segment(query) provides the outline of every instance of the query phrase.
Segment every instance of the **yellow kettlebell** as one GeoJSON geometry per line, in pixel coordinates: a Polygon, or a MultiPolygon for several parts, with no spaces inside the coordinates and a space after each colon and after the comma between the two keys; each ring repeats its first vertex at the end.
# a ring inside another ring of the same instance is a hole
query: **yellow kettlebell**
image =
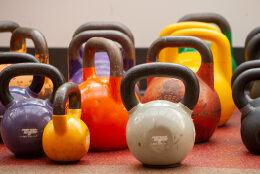
{"type": "MultiPolygon", "coordinates": [[[[214,83],[215,89],[220,99],[221,105],[221,116],[219,124],[220,126],[225,124],[228,121],[232,114],[235,106],[232,99],[232,93],[230,85],[232,73],[231,53],[229,41],[226,36],[219,32],[211,30],[205,29],[195,28],[197,29],[190,29],[178,30],[170,35],[189,35],[198,37],[211,43],[211,49],[213,54],[214,64],[214,83]]],[[[200,66],[201,58],[199,53],[193,52],[185,52],[178,55],[178,50],[173,52],[167,48],[165,48],[163,57],[168,58],[163,60],[166,62],[170,62],[179,63],[186,66],[190,68],[196,72],[200,66]]],[[[161,55],[162,56],[160,52],[159,59],[161,55]]]]}
{"type": "MultiPolygon", "coordinates": [[[[200,28],[212,30],[216,31],[221,33],[221,31],[217,26],[210,24],[202,22],[188,21],[190,22],[182,22],[176,23],[169,25],[162,30],[159,36],[160,37],[170,35],[172,35],[170,34],[179,30],[194,28],[200,28]]],[[[165,50],[162,50],[160,54],[160,59],[157,61],[163,62],[167,62],[167,57],[165,57],[165,50]]],[[[176,54],[174,55],[177,55],[178,48],[167,48],[168,52],[172,52],[176,54]]],[[[184,51],[191,50],[197,52],[196,50],[191,48],[188,48],[182,51],[184,51]]],[[[181,51],[180,49],[179,52],[181,51]]]]}
{"type": "Polygon", "coordinates": [[[80,118],[81,116],[81,96],[80,91],[77,84],[70,82],[68,82],[59,87],[55,95],[53,105],[53,114],[52,119],[46,126],[44,130],[43,135],[42,143],[45,154],[52,160],[58,162],[71,162],[80,160],[88,151],[90,143],[90,135],[88,127],[85,124],[80,118]],[[65,115],[65,107],[66,101],[69,96],[69,107],[65,115]]]}

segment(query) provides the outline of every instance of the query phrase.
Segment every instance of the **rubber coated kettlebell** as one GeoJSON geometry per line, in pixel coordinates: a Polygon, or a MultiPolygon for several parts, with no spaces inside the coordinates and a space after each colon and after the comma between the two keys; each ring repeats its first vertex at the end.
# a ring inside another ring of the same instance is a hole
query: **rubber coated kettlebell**
{"type": "Polygon", "coordinates": [[[249,151],[251,153],[260,155],[260,116],[259,118],[260,112],[259,105],[256,107],[252,106],[245,95],[244,90],[245,86],[250,82],[255,80],[259,80],[260,74],[260,69],[258,68],[253,68],[255,69],[250,69],[243,72],[236,78],[232,87],[232,93],[234,101],[236,105],[239,109],[241,113],[241,134],[242,140],[244,144],[249,151]]]}
{"type": "Polygon", "coordinates": [[[255,35],[260,34],[260,26],[259,26],[255,28],[251,31],[250,32],[247,36],[245,42],[245,50],[247,50],[247,45],[248,43],[255,35]]]}
{"type": "MultiPolygon", "coordinates": [[[[17,52],[27,52],[23,50],[23,45],[25,38],[30,39],[32,40],[35,47],[34,49],[35,55],[35,57],[37,57],[41,63],[49,64],[49,55],[48,46],[45,38],[43,34],[39,31],[35,29],[22,27],[18,27],[13,33],[11,37],[10,46],[10,51],[17,52]]],[[[53,88],[52,84],[50,80],[46,78],[45,81],[44,86],[42,90],[39,95],[39,98],[46,99],[50,97],[52,93],[52,88],[53,88]]],[[[29,85],[29,81],[24,80],[24,86],[21,87],[25,87],[29,85]]],[[[20,78],[24,78],[22,77],[17,77],[20,78]]],[[[12,81],[11,84],[12,86],[12,81]]]]}
{"type": "MultiPolygon", "coordinates": [[[[79,50],[82,44],[88,41],[90,38],[95,37],[103,37],[116,41],[121,44],[123,49],[125,58],[127,60],[131,60],[127,62],[132,62],[131,66],[135,65],[135,50],[134,46],[132,42],[128,36],[118,31],[108,30],[96,30],[92,31],[86,31],[74,36],[69,45],[68,53],[68,57],[69,61],[72,60],[76,60],[80,59],[79,50]]],[[[97,70],[97,75],[103,77],[108,77],[110,71],[109,66],[109,62],[104,63],[104,58],[104,56],[95,56],[95,58],[99,58],[99,61],[103,62],[103,63],[99,64],[98,61],[96,65],[96,62],[94,66],[103,64],[102,65],[102,66],[97,67],[96,72],[97,70]]],[[[71,81],[78,84],[82,83],[83,79],[82,78],[82,68],[81,68],[73,75],[74,76],[69,78],[70,80],[71,81]]]]}
{"type": "Polygon", "coordinates": [[[47,124],[51,119],[52,113],[52,104],[54,95],[59,86],[63,84],[65,80],[63,76],[58,69],[50,65],[38,63],[22,63],[9,66],[3,70],[0,74],[0,100],[3,105],[7,108],[4,114],[1,125],[2,127],[1,134],[3,141],[7,148],[17,156],[22,157],[28,157],[41,155],[43,153],[42,144],[42,134],[44,129],[47,124]],[[54,87],[53,91],[54,91],[50,98],[48,100],[44,100],[35,98],[28,98],[21,100],[16,100],[11,94],[9,88],[9,83],[11,79],[21,75],[26,75],[45,76],[51,79],[54,87]]]}
{"type": "Polygon", "coordinates": [[[82,119],[89,128],[91,137],[90,149],[100,151],[116,150],[126,148],[127,146],[125,134],[126,126],[129,116],[121,100],[120,90],[120,86],[123,74],[123,62],[121,53],[119,47],[117,47],[116,43],[108,39],[100,37],[93,37],[86,42],[83,54],[83,82],[79,86],[81,93],[82,119]],[[95,71],[94,55],[97,50],[107,52],[110,60],[110,77],[97,77],[95,71]]]}
{"type": "MultiPolygon", "coordinates": [[[[36,98],[42,87],[44,82],[44,78],[42,77],[34,77],[34,78],[29,87],[23,88],[18,86],[10,86],[9,89],[10,92],[13,97],[17,100],[19,100],[27,98],[36,98]]],[[[5,52],[0,52],[0,65],[7,64],[23,63],[28,62],[32,62],[39,63],[39,60],[33,56],[28,54],[23,53],[5,52]]],[[[1,123],[4,113],[6,109],[0,102],[0,131],[1,129],[1,123]]],[[[22,81],[16,81],[19,83],[17,85],[21,84],[24,82],[22,81]]]]}
{"type": "Polygon", "coordinates": [[[126,133],[127,143],[130,150],[135,157],[143,164],[150,167],[170,167],[178,165],[187,155],[194,145],[195,137],[195,131],[193,122],[191,118],[192,109],[195,107],[199,97],[199,83],[195,74],[188,68],[184,66],[172,63],[148,63],[146,64],[138,65],[130,69],[125,75],[121,84],[121,94],[122,100],[130,116],[127,126],[126,133]],[[135,96],[134,89],[135,83],[142,78],[152,77],[153,76],[173,77],[182,80],[185,86],[185,94],[180,103],[174,103],[163,100],[156,100],[143,104],[138,102],[135,96]]]}
{"type": "MultiPolygon", "coordinates": [[[[165,36],[161,37],[154,41],[148,50],[147,57],[147,62],[155,62],[158,55],[160,51],[167,47],[187,47],[197,49],[201,55],[202,59],[200,68],[196,74],[198,78],[200,86],[200,93],[198,102],[193,111],[192,116],[196,131],[196,142],[208,141],[213,134],[218,124],[220,119],[221,109],[219,98],[214,88],[214,70],[213,57],[210,49],[204,41],[198,38],[191,36],[165,36]]],[[[181,101],[185,92],[185,89],[182,82],[176,79],[161,77],[151,79],[141,101],[145,103],[155,100],[166,100],[177,103],[181,101]]]]}
{"type": "Polygon", "coordinates": [[[80,91],[78,87],[75,83],[69,82],[59,87],[55,95],[53,103],[53,112],[52,121],[50,121],[44,129],[42,142],[43,148],[45,153],[51,160],[61,162],[70,162],[77,161],[84,157],[88,151],[89,147],[90,140],[90,136],[88,128],[82,120],[80,119],[81,115],[81,96],[80,91]],[[65,114],[65,106],[68,96],[69,98],[69,109],[67,110],[67,114],[65,114]]]}
{"type": "Polygon", "coordinates": [[[232,43],[232,39],[231,28],[229,23],[224,17],[219,14],[215,13],[191,13],[193,14],[188,14],[182,17],[178,22],[191,21],[195,21],[211,23],[216,24],[221,30],[224,35],[228,38],[230,44],[231,50],[232,68],[233,72],[237,66],[237,64],[234,58],[232,43]]]}
{"type": "MultiPolygon", "coordinates": [[[[83,32],[93,30],[93,31],[100,30],[109,30],[118,31],[128,36],[131,40],[133,45],[134,45],[134,37],[132,33],[129,28],[121,23],[117,22],[89,22],[80,26],[75,32],[73,36],[74,37],[78,34],[83,32]]],[[[97,69],[97,75],[100,76],[109,76],[109,62],[107,54],[103,52],[98,52],[96,53],[95,54],[95,66],[100,69],[97,69]]],[[[79,54],[80,52],[80,57],[77,59],[71,59],[69,63],[70,77],[73,77],[74,73],[75,73],[80,69],[82,69],[82,57],[83,47],[80,47],[79,54]]],[[[129,59],[125,59],[124,57],[124,70],[127,70],[133,66],[134,66],[135,60],[129,59]]]]}

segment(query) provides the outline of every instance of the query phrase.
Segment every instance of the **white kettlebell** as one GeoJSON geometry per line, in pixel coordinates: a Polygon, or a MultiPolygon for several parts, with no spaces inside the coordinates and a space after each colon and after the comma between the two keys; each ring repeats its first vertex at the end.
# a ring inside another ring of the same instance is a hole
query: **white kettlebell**
{"type": "Polygon", "coordinates": [[[126,137],[128,146],[133,155],[146,166],[151,167],[171,167],[178,166],[191,150],[193,148],[195,140],[195,130],[192,118],[191,117],[192,110],[197,103],[199,96],[199,82],[194,72],[185,66],[172,63],[150,63],[138,65],[130,69],[125,75],[121,83],[121,98],[130,116],[126,130],[126,137]],[[156,77],[161,76],[178,78],[184,83],[186,91],[182,100],[180,103],[175,103],[163,100],[157,100],[142,104],[137,101],[134,90],[135,86],[135,83],[141,79],[149,77],[156,77]]]}

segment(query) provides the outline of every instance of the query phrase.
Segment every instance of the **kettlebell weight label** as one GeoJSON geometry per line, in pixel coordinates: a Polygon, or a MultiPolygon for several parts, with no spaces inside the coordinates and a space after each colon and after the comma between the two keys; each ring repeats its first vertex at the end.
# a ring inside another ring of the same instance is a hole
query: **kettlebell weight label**
{"type": "Polygon", "coordinates": [[[168,136],[152,136],[153,141],[152,144],[153,145],[160,145],[167,144],[168,138],[168,136]]]}
{"type": "Polygon", "coordinates": [[[37,137],[38,131],[38,129],[34,128],[23,128],[25,129],[21,129],[22,135],[19,137],[26,138],[30,138],[37,137]]]}

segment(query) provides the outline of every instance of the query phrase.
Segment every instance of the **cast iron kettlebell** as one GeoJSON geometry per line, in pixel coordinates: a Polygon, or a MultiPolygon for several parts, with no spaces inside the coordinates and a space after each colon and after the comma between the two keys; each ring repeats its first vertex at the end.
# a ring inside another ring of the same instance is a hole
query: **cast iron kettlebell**
{"type": "Polygon", "coordinates": [[[52,113],[52,104],[55,92],[65,81],[63,76],[59,70],[51,65],[38,63],[21,63],[9,66],[3,70],[0,74],[0,100],[3,105],[7,108],[2,120],[2,125],[1,134],[3,141],[8,149],[16,155],[16,156],[23,157],[39,156],[43,153],[42,144],[42,134],[44,129],[47,124],[51,119],[52,113]],[[9,88],[9,83],[11,79],[15,77],[22,75],[26,75],[45,76],[51,79],[53,84],[53,92],[48,100],[44,100],[36,98],[28,98],[21,100],[16,100],[11,94],[9,88]]]}
{"type": "Polygon", "coordinates": [[[244,144],[249,151],[251,153],[260,155],[260,110],[259,105],[256,107],[252,106],[248,100],[244,92],[245,86],[250,82],[254,80],[259,80],[260,74],[260,69],[258,68],[253,68],[255,69],[250,69],[243,72],[236,78],[233,84],[232,89],[232,94],[234,102],[239,109],[241,113],[241,134],[242,140],[244,144]]]}
{"type": "Polygon", "coordinates": [[[187,155],[193,147],[195,140],[195,130],[192,118],[191,117],[192,110],[195,106],[199,97],[199,82],[194,72],[185,66],[172,63],[149,63],[138,65],[130,69],[125,75],[121,84],[121,98],[130,116],[126,130],[126,137],[128,146],[133,155],[142,163],[150,167],[170,167],[178,165],[187,155]],[[185,94],[181,102],[175,103],[163,100],[157,100],[142,104],[137,101],[134,90],[136,82],[143,78],[152,77],[154,76],[159,76],[174,77],[182,80],[185,86],[185,94]]]}

